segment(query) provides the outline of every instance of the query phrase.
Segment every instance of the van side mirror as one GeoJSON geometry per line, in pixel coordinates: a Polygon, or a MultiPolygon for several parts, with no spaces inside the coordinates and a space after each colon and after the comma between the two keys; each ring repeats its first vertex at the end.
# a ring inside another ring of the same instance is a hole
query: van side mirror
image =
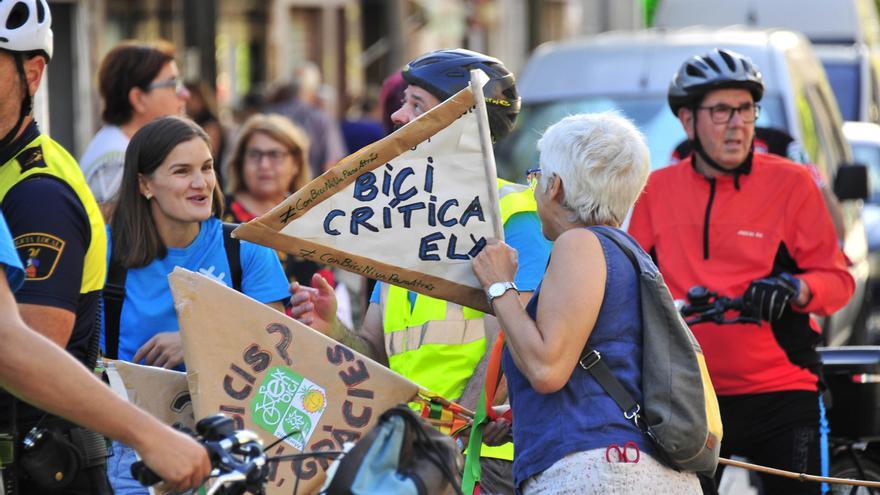
{"type": "Polygon", "coordinates": [[[863,199],[867,199],[869,194],[868,181],[868,171],[866,166],[861,164],[842,164],[838,169],[834,181],[833,190],[838,199],[841,201],[863,199]]]}

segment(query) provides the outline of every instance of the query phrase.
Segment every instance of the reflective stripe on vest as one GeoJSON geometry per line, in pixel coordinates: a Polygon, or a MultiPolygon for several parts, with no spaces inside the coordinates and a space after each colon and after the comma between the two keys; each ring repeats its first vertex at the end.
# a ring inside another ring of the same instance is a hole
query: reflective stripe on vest
{"type": "MultiPolygon", "coordinates": [[[[410,326],[387,334],[385,340],[386,353],[388,357],[419,349],[426,344],[455,345],[465,344],[479,340],[485,337],[484,323],[480,312],[455,304],[425,305],[417,298],[418,308],[413,307],[413,313],[409,319],[425,319],[426,323],[419,326],[410,326]],[[445,305],[445,315],[436,314],[432,317],[421,318],[417,311],[424,308],[429,311],[442,309],[445,305]]],[[[407,290],[396,286],[385,284],[381,287],[386,300],[397,299],[401,297],[407,298],[407,290]],[[403,292],[402,296],[397,294],[389,295],[389,292],[403,292]]],[[[389,326],[398,328],[407,323],[395,324],[392,316],[389,326]]],[[[394,311],[399,317],[402,312],[394,311]]]]}
{"type": "MultiPolygon", "coordinates": [[[[446,398],[454,400],[459,398],[478,364],[486,352],[486,345],[483,312],[420,294],[416,296],[415,304],[410,306],[407,289],[387,284],[382,284],[380,303],[383,319],[384,340],[390,368],[425,388],[446,398]]],[[[532,191],[526,186],[498,179],[497,183],[502,220],[505,224],[516,213],[536,211],[537,207],[532,191]]],[[[481,456],[513,460],[512,443],[496,447],[483,446],[481,456]]]]}
{"type": "Polygon", "coordinates": [[[90,224],[90,241],[85,254],[80,294],[85,294],[103,289],[106,277],[107,263],[107,240],[104,219],[75,159],[62,147],[48,136],[41,134],[31,142],[11,160],[0,166],[0,204],[15,185],[29,177],[48,176],[56,177],[72,189],[82,204],[90,224]],[[23,151],[41,146],[43,166],[38,166],[27,169],[23,172],[16,159],[23,151]]]}

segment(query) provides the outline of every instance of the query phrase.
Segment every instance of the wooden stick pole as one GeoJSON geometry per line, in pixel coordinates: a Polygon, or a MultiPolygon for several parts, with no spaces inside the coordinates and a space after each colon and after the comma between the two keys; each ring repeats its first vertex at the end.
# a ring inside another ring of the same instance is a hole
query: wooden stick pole
{"type": "Polygon", "coordinates": [[[739,461],[724,458],[720,458],[719,463],[727,465],[742,468],[758,472],[786,477],[804,482],[808,481],[813,482],[823,482],[835,484],[842,484],[856,486],[863,486],[873,488],[880,488],[880,482],[876,481],[868,481],[851,479],[827,477],[797,473],[739,461]]]}

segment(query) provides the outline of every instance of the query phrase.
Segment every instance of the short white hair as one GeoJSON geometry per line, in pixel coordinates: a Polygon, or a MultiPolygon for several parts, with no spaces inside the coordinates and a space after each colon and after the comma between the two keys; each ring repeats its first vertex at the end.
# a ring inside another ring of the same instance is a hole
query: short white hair
{"type": "Polygon", "coordinates": [[[541,179],[540,184],[546,189],[549,178],[554,174],[559,176],[564,186],[564,206],[575,214],[578,220],[588,225],[609,224],[619,226],[643,189],[650,172],[649,152],[643,136],[631,121],[612,111],[594,114],[580,114],[567,117],[548,128],[536,145],[540,154],[541,179]]]}

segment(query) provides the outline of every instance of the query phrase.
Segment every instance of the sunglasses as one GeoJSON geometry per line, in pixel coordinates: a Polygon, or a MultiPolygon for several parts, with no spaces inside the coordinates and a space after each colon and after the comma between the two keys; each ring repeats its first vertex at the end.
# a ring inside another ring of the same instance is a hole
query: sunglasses
{"type": "Polygon", "coordinates": [[[164,81],[159,81],[151,83],[147,86],[148,91],[149,90],[164,88],[173,88],[176,94],[181,94],[184,90],[184,82],[180,79],[176,78],[172,78],[164,81]]]}

